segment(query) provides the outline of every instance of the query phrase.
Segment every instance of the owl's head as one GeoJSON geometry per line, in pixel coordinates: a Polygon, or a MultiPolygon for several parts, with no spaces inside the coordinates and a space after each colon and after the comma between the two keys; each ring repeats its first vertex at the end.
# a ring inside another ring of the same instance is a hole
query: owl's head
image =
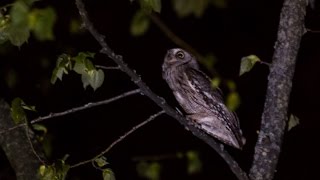
{"type": "Polygon", "coordinates": [[[165,56],[164,60],[164,64],[168,67],[177,67],[181,65],[189,65],[194,68],[198,68],[198,65],[196,60],[194,56],[186,51],[182,49],[178,48],[174,48],[169,50],[168,50],[165,56]]]}

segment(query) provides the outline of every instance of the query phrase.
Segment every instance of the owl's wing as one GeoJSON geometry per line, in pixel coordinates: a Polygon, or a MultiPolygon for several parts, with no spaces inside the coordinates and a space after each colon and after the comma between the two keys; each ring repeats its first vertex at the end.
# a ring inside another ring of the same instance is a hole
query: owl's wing
{"type": "Polygon", "coordinates": [[[186,75],[188,79],[189,83],[190,81],[194,87],[199,87],[199,89],[204,93],[208,93],[205,95],[209,95],[215,98],[218,102],[222,102],[223,103],[222,93],[220,89],[217,87],[215,88],[211,86],[211,82],[209,77],[206,74],[199,70],[192,68],[188,68],[186,71],[186,75]]]}
{"type": "Polygon", "coordinates": [[[217,89],[213,89],[211,85],[210,80],[202,71],[193,68],[189,68],[186,72],[186,77],[187,75],[188,80],[192,85],[196,91],[202,98],[203,101],[198,105],[200,105],[211,112],[221,120],[221,123],[230,130],[237,140],[240,146],[242,146],[243,145],[242,136],[238,119],[236,114],[230,111],[225,107],[220,89],[216,88],[217,89]],[[226,114],[221,114],[223,112],[226,114]]]}

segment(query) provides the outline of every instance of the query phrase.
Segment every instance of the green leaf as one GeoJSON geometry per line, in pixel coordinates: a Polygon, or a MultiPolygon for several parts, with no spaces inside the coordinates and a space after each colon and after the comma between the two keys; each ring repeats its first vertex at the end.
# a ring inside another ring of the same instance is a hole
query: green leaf
{"type": "Polygon", "coordinates": [[[84,88],[85,88],[89,85],[95,90],[100,87],[103,83],[104,79],[104,72],[100,69],[98,70],[93,70],[89,71],[86,73],[82,74],[82,80],[84,88]]]}
{"type": "Polygon", "coordinates": [[[22,1],[16,1],[13,5],[10,11],[11,23],[11,24],[15,26],[18,25],[18,26],[22,25],[27,26],[28,22],[28,18],[29,8],[26,3],[25,3],[22,1]]]}
{"type": "Polygon", "coordinates": [[[21,107],[26,110],[33,111],[35,112],[36,111],[35,106],[33,106],[25,104],[24,100],[23,102],[22,100],[21,107]]]}
{"type": "Polygon", "coordinates": [[[110,168],[105,168],[107,169],[103,169],[103,180],[116,180],[114,173],[110,168]]]}
{"type": "Polygon", "coordinates": [[[56,14],[54,9],[50,7],[42,9],[34,9],[30,12],[28,17],[29,23],[29,27],[33,32],[36,38],[41,41],[48,40],[53,40],[54,38],[53,31],[53,27],[56,20],[56,14]]]}
{"type": "Polygon", "coordinates": [[[208,6],[210,2],[209,0],[196,0],[198,1],[192,0],[174,0],[172,1],[175,12],[177,13],[179,17],[185,17],[193,14],[194,15],[197,17],[201,17],[205,11],[208,6]]]}
{"type": "Polygon", "coordinates": [[[195,174],[200,172],[202,168],[202,163],[200,159],[199,154],[195,151],[189,151],[186,153],[187,161],[187,170],[188,174],[195,174]]]}
{"type": "Polygon", "coordinates": [[[146,32],[150,25],[150,21],[148,17],[146,15],[142,10],[140,10],[136,12],[132,20],[130,28],[130,33],[134,36],[140,36],[144,34],[146,32]]]}
{"type": "Polygon", "coordinates": [[[94,58],[95,54],[96,53],[86,52],[79,52],[78,55],[72,58],[75,62],[75,64],[73,68],[73,70],[79,74],[84,74],[88,72],[88,71],[95,70],[95,68],[91,61],[87,58],[94,58]]]}
{"type": "Polygon", "coordinates": [[[161,167],[159,163],[155,162],[148,163],[146,162],[139,162],[137,165],[137,170],[138,174],[140,177],[152,180],[156,180],[160,179],[160,175],[161,167]]]}
{"type": "Polygon", "coordinates": [[[15,123],[16,124],[24,123],[27,119],[24,109],[22,108],[22,104],[25,104],[22,99],[18,98],[15,98],[11,103],[11,116],[13,120],[15,123]]]}
{"type": "MultiPolygon", "coordinates": [[[[9,35],[8,28],[10,25],[10,16],[8,15],[0,15],[0,44],[4,43],[5,42],[9,39],[9,35]]],[[[1,7],[0,9],[1,11],[1,7]]]]}
{"type": "Polygon", "coordinates": [[[93,75],[93,79],[91,83],[90,82],[91,87],[95,90],[100,87],[103,83],[104,79],[104,72],[100,69],[94,72],[97,72],[93,75]]]}
{"type": "Polygon", "coordinates": [[[232,111],[234,111],[239,107],[240,103],[240,97],[238,93],[236,92],[232,92],[228,94],[226,101],[226,105],[228,108],[229,109],[232,111]]]}
{"type": "Polygon", "coordinates": [[[256,55],[251,55],[244,57],[241,59],[240,72],[239,74],[240,76],[247,72],[248,72],[252,69],[256,62],[261,61],[256,55]]]}
{"type": "Polygon", "coordinates": [[[47,134],[48,130],[47,129],[44,125],[40,124],[32,124],[33,129],[34,129],[43,133],[43,134],[47,134]]]}
{"type": "Polygon", "coordinates": [[[10,15],[11,21],[10,25],[7,30],[8,39],[9,39],[12,44],[16,46],[20,46],[25,42],[27,41],[30,35],[30,31],[28,25],[28,19],[29,7],[22,1],[16,1],[13,5],[10,11],[10,15]]]}
{"type": "Polygon", "coordinates": [[[288,125],[287,130],[289,131],[294,127],[300,124],[300,119],[296,116],[292,114],[290,114],[288,125]]]}
{"type": "Polygon", "coordinates": [[[106,165],[109,164],[107,161],[106,157],[102,156],[98,158],[97,158],[94,160],[95,162],[98,166],[98,167],[102,168],[106,165]]]}
{"type": "Polygon", "coordinates": [[[24,43],[27,42],[28,38],[29,38],[30,34],[29,28],[26,26],[10,26],[8,29],[8,37],[11,43],[15,46],[20,46],[24,43]]]}
{"type": "Polygon", "coordinates": [[[58,78],[59,79],[62,81],[63,74],[68,74],[68,71],[72,69],[71,57],[69,55],[63,54],[59,56],[57,62],[56,61],[56,66],[54,70],[53,71],[51,78],[51,83],[54,84],[58,78]]]}
{"type": "Polygon", "coordinates": [[[83,61],[76,61],[76,62],[73,68],[74,71],[79,74],[83,74],[86,73],[87,68],[86,67],[83,61]]]}
{"type": "Polygon", "coordinates": [[[57,162],[51,165],[41,165],[39,169],[40,179],[43,180],[64,180],[66,179],[66,175],[68,171],[70,168],[70,166],[66,164],[65,163],[63,160],[58,160],[57,162]]]}
{"type": "Polygon", "coordinates": [[[86,59],[90,58],[94,58],[95,54],[96,53],[88,52],[79,52],[77,56],[73,57],[75,61],[84,61],[86,59]]]}

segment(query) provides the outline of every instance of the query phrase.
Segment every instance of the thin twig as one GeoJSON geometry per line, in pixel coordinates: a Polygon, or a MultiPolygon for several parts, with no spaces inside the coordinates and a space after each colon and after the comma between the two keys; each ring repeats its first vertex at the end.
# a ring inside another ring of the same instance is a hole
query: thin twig
{"type": "Polygon", "coordinates": [[[263,61],[257,61],[261,64],[266,65],[270,68],[271,67],[271,63],[270,63],[263,61]]]}
{"type": "MultiPolygon", "coordinates": [[[[140,89],[136,89],[124,93],[106,100],[98,101],[99,102],[88,103],[82,106],[73,108],[65,111],[54,113],[52,113],[46,116],[36,118],[36,119],[30,121],[31,124],[34,124],[49,119],[62,116],[73,113],[91,108],[102,105],[106,105],[107,104],[132,95],[137,94],[140,92],[140,89]]],[[[8,132],[20,127],[27,126],[26,122],[18,125],[8,129],[0,132],[0,134],[8,132]]]]}
{"type": "Polygon", "coordinates": [[[139,93],[141,91],[138,89],[134,89],[136,90],[129,91],[125,93],[119,95],[115,97],[113,97],[109,99],[96,102],[92,103],[88,103],[82,106],[74,108],[61,112],[56,113],[52,113],[46,116],[40,117],[31,121],[31,125],[32,124],[43,121],[43,120],[56,117],[62,116],[80,111],[98,106],[107,104],[115,101],[126,97],[132,95],[139,93]]]}
{"type": "Polygon", "coordinates": [[[26,126],[25,130],[28,141],[30,145],[31,149],[33,153],[41,163],[43,165],[45,164],[44,160],[41,158],[34,148],[34,146],[30,136],[30,132],[29,132],[30,130],[28,126],[26,126]]]}
{"type": "Polygon", "coordinates": [[[94,157],[88,160],[83,161],[78,163],[71,166],[71,168],[74,168],[88,163],[92,162],[96,159],[102,156],[108,152],[117,144],[122,141],[131,134],[143,126],[156,118],[165,112],[163,110],[151,116],[146,120],[135,126],[130,130],[126,132],[126,133],[121,136],[111,144],[103,151],[94,157]]]}
{"type": "Polygon", "coordinates": [[[160,107],[169,115],[175,119],[187,129],[191,131],[195,136],[202,140],[206,143],[218,153],[225,161],[229,166],[229,167],[239,180],[248,180],[246,173],[241,169],[236,161],[231,157],[229,153],[222,148],[220,148],[224,146],[219,143],[213,138],[207,134],[203,132],[196,127],[190,122],[189,123],[186,119],[170,106],[167,103],[164,99],[153,92],[141,79],[141,77],[124,62],[122,56],[114,53],[112,49],[108,46],[104,39],[105,37],[98,33],[89,19],[83,3],[81,0],[76,0],[76,4],[84,25],[96,40],[100,44],[102,48],[100,52],[106,55],[110,58],[116,63],[118,64],[122,71],[126,73],[131,79],[140,89],[143,94],[151,99],[156,104],[160,107]]]}
{"type": "Polygon", "coordinates": [[[121,68],[117,66],[115,67],[108,67],[100,65],[95,65],[95,67],[106,70],[118,70],[121,68]]]}

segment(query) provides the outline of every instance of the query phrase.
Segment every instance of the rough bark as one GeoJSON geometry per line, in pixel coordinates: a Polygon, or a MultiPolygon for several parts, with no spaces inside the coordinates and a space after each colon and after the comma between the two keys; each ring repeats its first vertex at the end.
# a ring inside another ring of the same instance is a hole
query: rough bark
{"type": "Polygon", "coordinates": [[[256,180],[268,180],[273,179],[276,169],[281,148],[284,131],[286,126],[288,105],[292,86],[292,79],[294,74],[296,61],[302,35],[304,34],[304,19],[306,12],[306,8],[307,4],[306,0],[285,0],[281,12],[277,36],[277,40],[275,46],[275,50],[270,68],[270,72],[268,78],[268,83],[266,97],[260,130],[258,140],[255,149],[255,153],[252,167],[250,171],[250,178],[256,180]]]}
{"type": "MultiPolygon", "coordinates": [[[[41,163],[35,155],[32,149],[29,141],[26,134],[24,126],[21,128],[1,134],[0,139],[0,143],[1,147],[4,151],[10,163],[16,174],[17,180],[35,180],[39,179],[38,174],[38,170],[41,163]]],[[[8,104],[4,100],[0,99],[0,131],[8,129],[15,126],[10,114],[10,108],[8,104]]]]}

